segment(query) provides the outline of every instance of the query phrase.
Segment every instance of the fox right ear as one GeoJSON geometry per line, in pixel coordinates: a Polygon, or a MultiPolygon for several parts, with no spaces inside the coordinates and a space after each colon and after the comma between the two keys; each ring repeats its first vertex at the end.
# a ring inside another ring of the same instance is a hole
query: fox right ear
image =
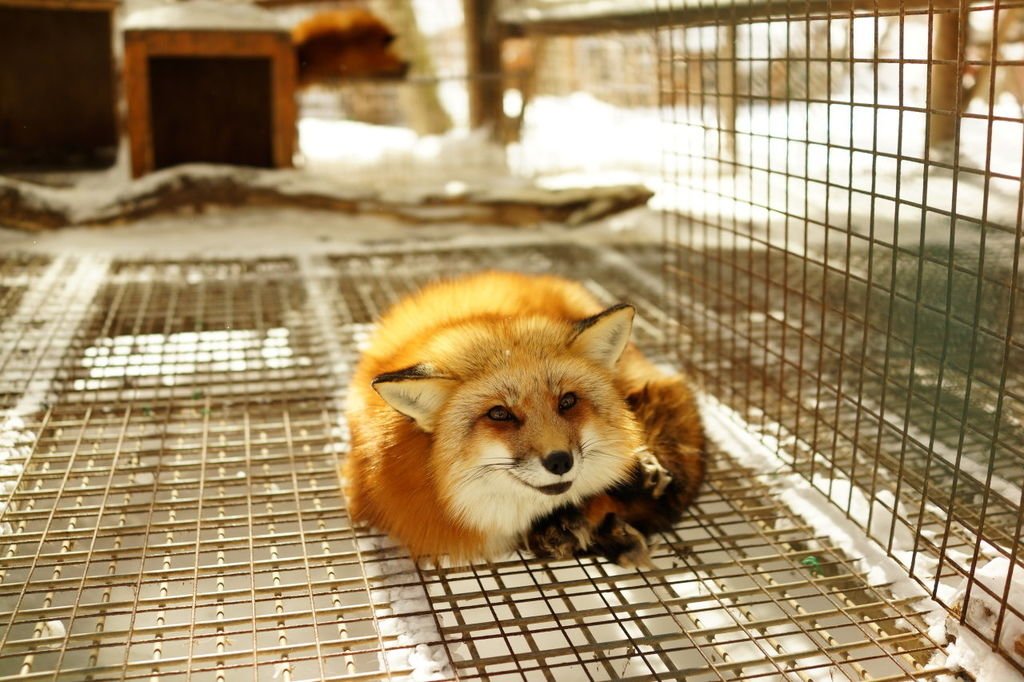
{"type": "Polygon", "coordinates": [[[438,414],[455,385],[455,379],[431,374],[428,368],[422,365],[417,365],[401,371],[383,374],[373,379],[372,386],[388,405],[400,413],[413,419],[423,431],[430,433],[434,430],[438,414]]]}
{"type": "Polygon", "coordinates": [[[613,367],[628,344],[635,312],[633,306],[626,304],[619,304],[576,324],[576,334],[570,343],[570,347],[602,365],[613,367]]]}

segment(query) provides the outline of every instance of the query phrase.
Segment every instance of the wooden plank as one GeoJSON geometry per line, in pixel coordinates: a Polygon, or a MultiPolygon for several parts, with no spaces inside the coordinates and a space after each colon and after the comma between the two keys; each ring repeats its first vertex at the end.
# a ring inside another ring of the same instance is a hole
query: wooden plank
{"type": "Polygon", "coordinates": [[[142,41],[148,54],[155,56],[272,56],[282,54],[282,44],[291,52],[291,40],[288,33],[275,31],[251,31],[172,29],[165,30],[131,29],[125,32],[125,39],[142,41]]]}
{"type": "Polygon", "coordinates": [[[273,155],[276,168],[292,167],[297,140],[297,101],[296,96],[297,66],[294,52],[290,41],[278,43],[277,54],[272,59],[273,155]]]}
{"type": "Polygon", "coordinates": [[[153,170],[152,139],[150,127],[148,59],[144,41],[138,37],[126,36],[124,58],[124,72],[125,94],[127,105],[127,128],[131,158],[132,176],[137,178],[153,170]]]}

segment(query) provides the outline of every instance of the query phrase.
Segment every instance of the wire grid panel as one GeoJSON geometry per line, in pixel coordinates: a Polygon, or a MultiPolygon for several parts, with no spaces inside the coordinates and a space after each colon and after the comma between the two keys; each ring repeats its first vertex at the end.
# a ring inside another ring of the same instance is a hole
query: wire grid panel
{"type": "Polygon", "coordinates": [[[0,566],[0,675],[22,679],[262,679],[315,678],[380,671],[378,655],[392,639],[382,635],[376,616],[387,607],[367,584],[358,545],[336,488],[337,413],[331,407],[332,380],[321,340],[304,317],[307,295],[293,263],[284,261],[188,263],[114,263],[81,322],[65,344],[68,353],[53,376],[57,401],[19,428],[8,418],[3,435],[19,444],[22,461],[6,463],[3,557],[0,566]]]}
{"type": "MultiPolygon", "coordinates": [[[[856,9],[795,3],[769,8],[742,2],[724,8],[712,6],[685,29],[666,26],[658,31],[665,148],[666,224],[674,246],[672,311],[678,320],[680,359],[702,377],[704,387],[740,413],[804,476],[852,518],[961,622],[1024,669],[1023,603],[1010,598],[1024,571],[1021,549],[1024,472],[1024,326],[1020,309],[1022,115],[1020,3],[981,5],[915,2],[856,9]]],[[[659,4],[669,14],[685,15],[688,6],[668,0],[659,4]]]]}
{"type": "MultiPolygon", "coordinates": [[[[3,437],[15,445],[6,461],[0,566],[0,679],[377,679],[427,673],[464,679],[711,679],[920,678],[941,672],[927,663],[938,646],[921,628],[917,602],[893,599],[782,502],[770,485],[716,451],[708,488],[681,525],[657,539],[654,570],[636,574],[593,560],[542,564],[523,556],[466,569],[422,570],[373,530],[352,528],[338,486],[336,463],[345,435],[338,429],[338,395],[374,316],[404,293],[440,272],[496,267],[559,272],[580,278],[603,300],[632,299],[641,311],[636,338],[659,357],[667,329],[654,274],[665,256],[658,246],[612,250],[548,245],[536,248],[396,251],[297,264],[290,260],[180,262],[137,261],[108,263],[77,329],[61,342],[67,353],[51,372],[53,403],[21,422],[7,418],[3,437]]],[[[52,263],[23,297],[17,314],[59,274],[95,272],[71,261],[52,263]]]]}

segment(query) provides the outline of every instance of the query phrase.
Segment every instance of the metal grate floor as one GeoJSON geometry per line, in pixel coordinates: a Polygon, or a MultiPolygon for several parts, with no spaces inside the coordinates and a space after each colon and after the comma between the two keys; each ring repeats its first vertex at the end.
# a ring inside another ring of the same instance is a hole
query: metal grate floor
{"type": "Polygon", "coordinates": [[[715,452],[706,491],[676,529],[657,538],[654,569],[639,574],[589,559],[547,564],[519,555],[500,563],[447,570],[419,569],[383,536],[351,526],[337,483],[336,462],[346,443],[338,412],[348,375],[374,316],[399,296],[438,274],[492,267],[559,272],[582,280],[603,300],[629,299],[640,307],[636,341],[661,358],[676,335],[658,283],[665,253],[660,246],[613,249],[551,244],[503,249],[398,250],[359,255],[275,260],[123,261],[7,256],[0,263],[0,410],[9,410],[0,427],[0,679],[95,680],[237,680],[373,679],[414,675],[502,680],[688,679],[924,679],[939,673],[927,663],[940,645],[925,633],[915,601],[894,599],[802,520],[769,485],[720,451],[715,452]]]}

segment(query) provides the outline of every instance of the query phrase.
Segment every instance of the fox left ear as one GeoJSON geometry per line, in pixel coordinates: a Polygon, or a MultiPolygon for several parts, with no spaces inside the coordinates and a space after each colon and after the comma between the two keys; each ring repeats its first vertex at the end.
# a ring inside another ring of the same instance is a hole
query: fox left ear
{"type": "Polygon", "coordinates": [[[629,340],[635,312],[633,306],[626,304],[619,304],[589,318],[584,319],[576,324],[577,332],[570,343],[570,347],[592,360],[608,367],[614,366],[623,352],[629,340]]]}
{"type": "Polygon", "coordinates": [[[371,385],[388,405],[400,413],[414,419],[422,430],[429,433],[433,432],[440,411],[455,385],[456,379],[434,375],[424,365],[417,365],[398,372],[382,374],[374,379],[371,385]]]}

